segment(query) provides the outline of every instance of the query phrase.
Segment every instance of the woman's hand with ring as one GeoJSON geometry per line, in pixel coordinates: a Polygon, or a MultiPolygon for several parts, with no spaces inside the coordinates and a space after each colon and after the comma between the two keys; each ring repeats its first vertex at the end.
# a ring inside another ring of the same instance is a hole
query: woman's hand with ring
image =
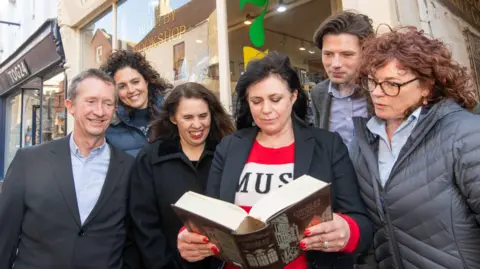
{"type": "Polygon", "coordinates": [[[310,227],[305,231],[305,237],[300,243],[300,247],[304,250],[314,250],[328,252],[337,252],[343,249],[346,245],[350,238],[350,229],[348,224],[346,220],[337,214],[333,213],[333,220],[326,222],[321,223],[310,227]]]}

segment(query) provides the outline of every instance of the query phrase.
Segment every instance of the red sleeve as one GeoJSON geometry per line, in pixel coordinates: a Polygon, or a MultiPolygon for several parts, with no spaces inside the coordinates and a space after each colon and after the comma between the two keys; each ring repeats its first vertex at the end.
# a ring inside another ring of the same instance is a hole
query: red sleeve
{"type": "Polygon", "coordinates": [[[360,237],[360,230],[358,224],[350,217],[346,215],[341,214],[337,214],[340,216],[347,222],[350,230],[350,236],[349,240],[343,249],[339,250],[339,252],[345,252],[350,253],[355,251],[358,245],[358,244],[360,237]]]}

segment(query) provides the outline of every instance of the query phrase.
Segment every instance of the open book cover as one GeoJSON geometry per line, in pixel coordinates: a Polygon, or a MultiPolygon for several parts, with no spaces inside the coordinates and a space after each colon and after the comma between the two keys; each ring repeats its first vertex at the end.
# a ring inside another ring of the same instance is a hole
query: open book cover
{"type": "Polygon", "coordinates": [[[331,184],[322,181],[309,176],[305,175],[278,189],[271,192],[257,202],[248,213],[236,205],[192,192],[187,192],[172,206],[189,231],[204,235],[219,248],[220,253],[217,257],[229,263],[246,269],[251,268],[282,268],[304,252],[298,246],[304,235],[304,230],[309,227],[332,219],[331,200],[331,184]]]}

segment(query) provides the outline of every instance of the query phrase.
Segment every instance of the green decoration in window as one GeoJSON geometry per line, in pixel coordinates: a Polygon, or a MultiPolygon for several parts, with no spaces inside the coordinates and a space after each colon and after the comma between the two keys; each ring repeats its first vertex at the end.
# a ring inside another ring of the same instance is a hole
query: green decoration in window
{"type": "Polygon", "coordinates": [[[263,46],[265,42],[264,18],[268,9],[268,0],[240,0],[240,8],[243,12],[244,7],[246,3],[250,3],[255,5],[259,7],[264,7],[264,9],[260,15],[254,20],[250,26],[249,34],[251,42],[252,42],[254,46],[259,47],[263,46]]]}

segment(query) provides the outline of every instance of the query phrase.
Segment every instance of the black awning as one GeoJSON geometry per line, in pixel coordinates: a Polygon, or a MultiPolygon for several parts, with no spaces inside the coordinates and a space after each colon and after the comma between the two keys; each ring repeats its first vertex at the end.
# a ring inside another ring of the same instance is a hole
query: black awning
{"type": "Polygon", "coordinates": [[[0,64],[0,95],[4,94],[33,77],[37,76],[41,76],[51,68],[62,68],[65,61],[65,57],[59,29],[56,19],[49,19],[36,30],[16,51],[0,64]]]}

